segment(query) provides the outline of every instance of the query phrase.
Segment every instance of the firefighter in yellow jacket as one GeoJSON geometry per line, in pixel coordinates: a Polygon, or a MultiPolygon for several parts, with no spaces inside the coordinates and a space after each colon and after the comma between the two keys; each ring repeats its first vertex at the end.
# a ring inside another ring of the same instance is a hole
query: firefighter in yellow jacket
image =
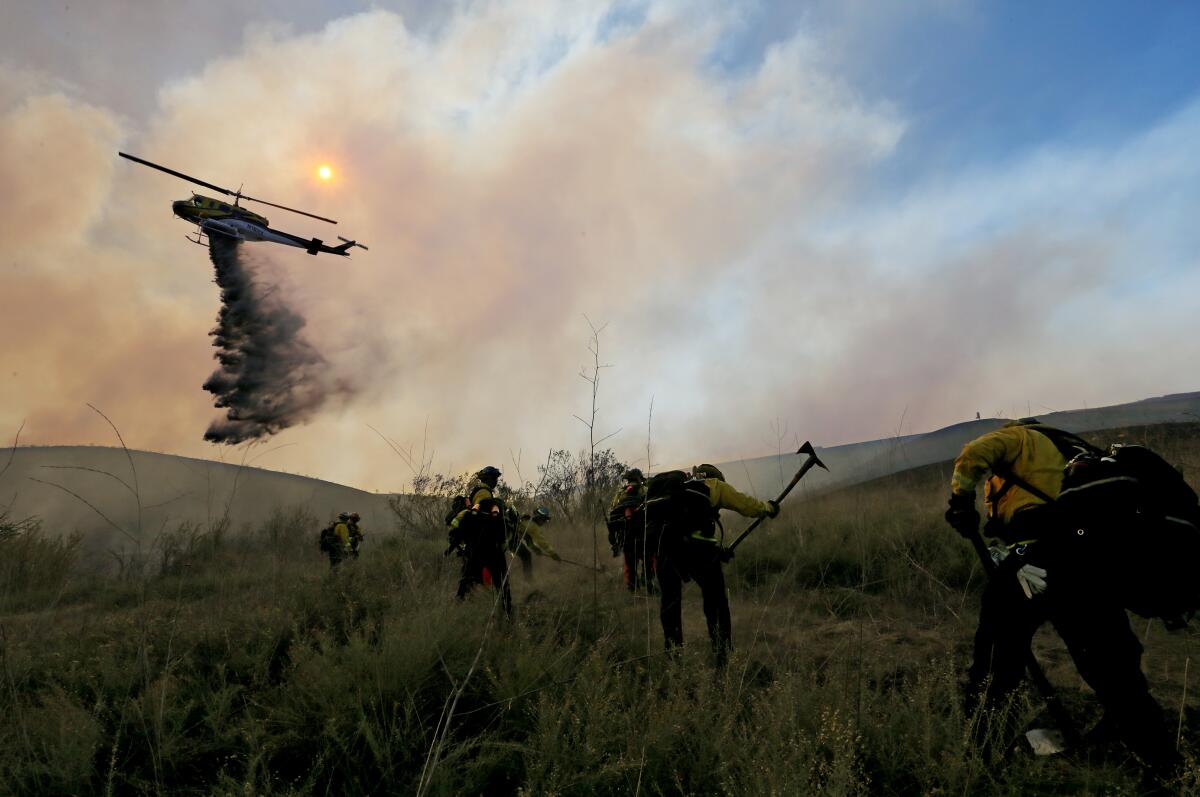
{"type": "Polygon", "coordinates": [[[353,555],[352,544],[352,537],[350,527],[350,513],[341,512],[333,526],[332,536],[326,549],[330,560],[331,569],[335,568],[343,561],[353,555]]]}
{"type": "Polygon", "coordinates": [[[360,546],[365,536],[360,526],[361,515],[357,512],[353,511],[347,514],[346,527],[346,536],[349,546],[349,553],[351,557],[357,559],[359,555],[360,546]]]}
{"type": "Polygon", "coordinates": [[[530,514],[520,516],[512,526],[508,539],[508,550],[521,561],[523,575],[531,579],[533,574],[532,559],[533,554],[546,556],[556,561],[561,561],[561,557],[543,533],[543,528],[551,521],[551,513],[544,507],[538,507],[530,514]]]}
{"type": "Polygon", "coordinates": [[[451,547],[460,547],[463,563],[456,597],[463,599],[477,583],[499,589],[506,614],[511,612],[512,605],[507,572],[505,507],[498,495],[498,482],[502,472],[492,466],[487,466],[476,473],[466,492],[467,506],[452,519],[449,532],[451,547]]]}
{"type": "Polygon", "coordinates": [[[723,475],[714,465],[704,464],[693,468],[693,478],[685,483],[682,495],[697,508],[678,513],[660,535],[657,574],[661,598],[660,614],[666,646],[670,648],[683,643],[681,608],[683,582],[693,579],[700,588],[708,631],[719,665],[723,663],[732,641],[730,612],[722,567],[726,557],[721,548],[717,530],[720,510],[727,509],[749,518],[777,517],[780,507],[773,501],[761,501],[741,493],[725,482],[723,475]]]}
{"type": "Polygon", "coordinates": [[[1142,649],[1112,584],[1103,584],[1077,541],[1070,511],[1057,503],[1068,458],[1088,450],[1088,444],[1069,434],[1028,419],[1009,423],[968,443],[954,463],[947,521],[966,539],[978,534],[980,517],[975,507],[975,489],[985,475],[984,502],[988,514],[984,533],[1003,542],[992,549],[998,568],[983,592],[972,664],[968,673],[968,708],[1001,706],[1023,680],[1035,630],[1049,620],[1066,643],[1079,671],[1105,707],[1105,722],[1110,724],[1151,771],[1166,777],[1179,764],[1159,706],[1150,694],[1140,667],[1142,649]]]}
{"type": "Polygon", "coordinates": [[[610,502],[607,520],[608,539],[614,557],[624,554],[623,577],[626,588],[631,592],[636,592],[639,586],[644,586],[648,594],[655,591],[654,583],[656,540],[651,539],[643,508],[646,490],[646,479],[639,468],[631,468],[624,473],[623,478],[625,482],[616,492],[610,502]]]}

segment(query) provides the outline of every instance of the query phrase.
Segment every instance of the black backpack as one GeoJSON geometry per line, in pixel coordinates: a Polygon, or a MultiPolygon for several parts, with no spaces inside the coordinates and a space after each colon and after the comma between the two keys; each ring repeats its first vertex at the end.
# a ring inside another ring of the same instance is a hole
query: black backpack
{"type": "Polygon", "coordinates": [[[1113,445],[1106,456],[1082,455],[1073,459],[1067,468],[1058,504],[1085,547],[1081,550],[1093,557],[1088,563],[1120,594],[1126,607],[1145,618],[1162,617],[1169,627],[1179,627],[1200,608],[1200,582],[1195,575],[1200,559],[1200,500],[1178,471],[1158,454],[1140,445],[1113,445]]]}
{"type": "Polygon", "coordinates": [[[666,541],[680,539],[697,531],[709,536],[715,528],[716,514],[711,505],[707,485],[701,480],[691,479],[684,471],[668,471],[652,477],[647,483],[644,508],[647,525],[651,533],[666,541]]]}
{"type": "Polygon", "coordinates": [[[331,524],[319,531],[318,546],[321,551],[327,553],[337,548],[340,542],[335,532],[335,524],[331,524]]]}
{"type": "Polygon", "coordinates": [[[470,509],[469,498],[462,495],[458,495],[453,497],[450,501],[449,507],[444,519],[445,526],[449,527],[459,513],[465,509],[470,509]]]}
{"type": "MultiPolygon", "coordinates": [[[[503,499],[490,498],[480,501],[478,511],[471,507],[461,518],[456,529],[452,528],[449,533],[449,542],[452,547],[462,546],[471,551],[494,550],[503,550],[507,537],[506,509],[503,499]]],[[[458,512],[448,518],[451,522],[458,512]]]]}
{"type": "Polygon", "coordinates": [[[1109,457],[1115,462],[1122,473],[1137,480],[1141,488],[1138,511],[1154,519],[1176,519],[1200,527],[1200,499],[1190,485],[1185,481],[1181,472],[1152,450],[1140,445],[1124,444],[1115,444],[1110,447],[1109,457]]]}

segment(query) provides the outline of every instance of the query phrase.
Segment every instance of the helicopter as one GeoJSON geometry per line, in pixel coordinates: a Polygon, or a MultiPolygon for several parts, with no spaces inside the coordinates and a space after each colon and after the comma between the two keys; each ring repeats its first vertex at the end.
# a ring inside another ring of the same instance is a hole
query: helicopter
{"type": "Polygon", "coordinates": [[[285,210],[336,225],[335,220],[251,197],[242,193],[240,188],[236,191],[229,190],[124,152],[117,152],[121,157],[180,178],[234,198],[230,203],[193,192],[191,199],[173,201],[172,214],[197,225],[195,237],[185,236],[194,244],[206,246],[205,238],[216,235],[239,241],[255,242],[266,241],[304,249],[310,255],[321,253],[349,256],[349,249],[356,247],[368,250],[366,245],[338,236],[343,243],[337,246],[328,246],[319,238],[309,239],[271,228],[266,217],[240,206],[240,201],[245,200],[285,210]]]}

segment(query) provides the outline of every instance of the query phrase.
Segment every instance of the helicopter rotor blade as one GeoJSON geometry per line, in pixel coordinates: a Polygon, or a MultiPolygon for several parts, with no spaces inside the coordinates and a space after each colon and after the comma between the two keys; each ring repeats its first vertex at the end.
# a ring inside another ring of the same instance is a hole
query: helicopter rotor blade
{"type": "Polygon", "coordinates": [[[302,215],[337,225],[338,221],[307,212],[248,196],[243,194],[239,194],[240,198],[244,200],[251,201],[302,215]]]}
{"type": "Polygon", "coordinates": [[[198,179],[185,174],[140,158],[123,152],[118,152],[120,156],[135,162],[180,178],[196,184],[219,192],[230,196],[234,196],[235,192],[198,179]]]}
{"type": "Polygon", "coordinates": [[[118,152],[119,156],[180,178],[201,186],[237,198],[235,200],[244,199],[302,215],[337,225],[337,221],[332,219],[245,195],[238,191],[233,191],[198,179],[183,173],[123,152],[118,152]]]}

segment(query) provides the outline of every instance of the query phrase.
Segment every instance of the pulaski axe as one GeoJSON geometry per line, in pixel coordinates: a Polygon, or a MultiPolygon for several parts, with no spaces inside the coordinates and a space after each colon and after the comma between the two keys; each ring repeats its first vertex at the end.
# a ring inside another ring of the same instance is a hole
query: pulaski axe
{"type": "MultiPolygon", "coordinates": [[[[828,471],[828,469],[817,455],[811,443],[807,441],[797,450],[796,455],[807,454],[807,459],[775,501],[778,506],[813,466],[818,466],[828,471]]],[[[726,548],[724,553],[728,555],[765,519],[761,517],[756,520],[737,537],[731,545],[726,548]]]]}

